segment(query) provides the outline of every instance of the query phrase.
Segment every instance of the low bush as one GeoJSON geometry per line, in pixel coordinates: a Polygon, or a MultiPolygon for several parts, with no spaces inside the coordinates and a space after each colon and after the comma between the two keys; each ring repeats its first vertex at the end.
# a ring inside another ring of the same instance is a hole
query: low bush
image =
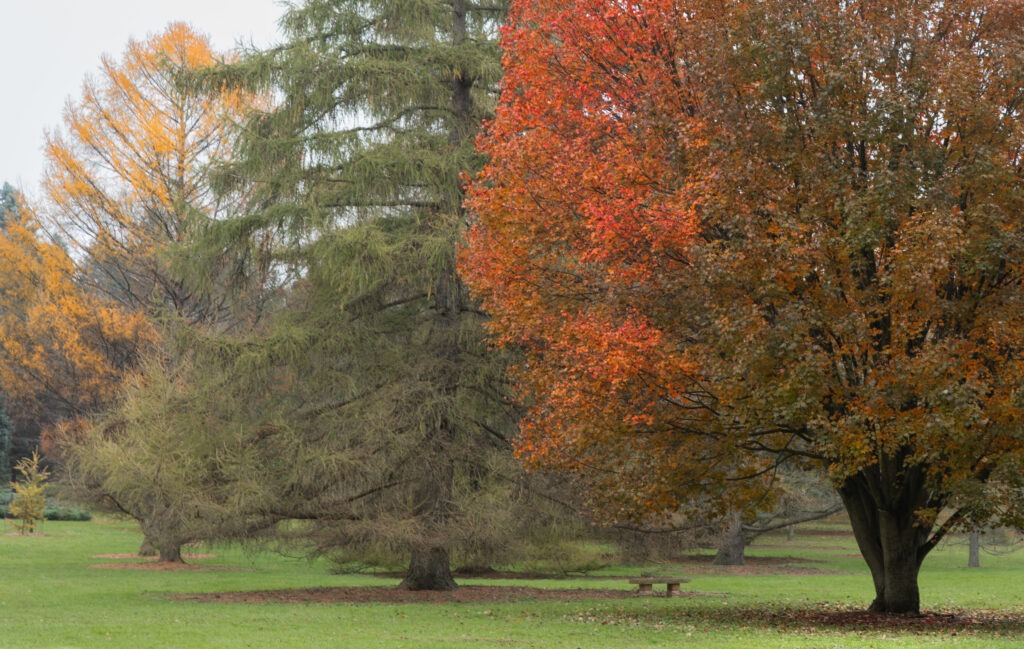
{"type": "MultiPolygon", "coordinates": [[[[93,517],[92,512],[83,508],[48,499],[47,505],[44,509],[44,519],[51,521],[90,521],[93,517]]],[[[10,488],[0,489],[0,518],[13,518],[8,511],[8,507],[14,495],[10,488]]]]}
{"type": "Polygon", "coordinates": [[[78,507],[59,504],[47,505],[44,511],[44,516],[46,520],[53,521],[88,521],[92,519],[92,513],[88,510],[82,509],[78,507]]]}

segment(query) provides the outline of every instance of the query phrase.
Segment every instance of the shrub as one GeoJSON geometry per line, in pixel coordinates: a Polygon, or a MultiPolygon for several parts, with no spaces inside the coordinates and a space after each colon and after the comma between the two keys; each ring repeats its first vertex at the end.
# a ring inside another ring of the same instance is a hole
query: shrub
{"type": "Polygon", "coordinates": [[[44,518],[49,521],[88,521],[92,519],[92,513],[88,510],[72,506],[68,506],[59,504],[47,505],[44,510],[44,518]]]}
{"type": "Polygon", "coordinates": [[[15,467],[21,478],[18,482],[12,483],[14,495],[8,506],[9,515],[19,520],[17,527],[20,534],[34,533],[38,522],[44,519],[45,509],[44,483],[50,473],[39,466],[40,459],[37,451],[33,453],[31,457],[22,458],[15,467]]]}

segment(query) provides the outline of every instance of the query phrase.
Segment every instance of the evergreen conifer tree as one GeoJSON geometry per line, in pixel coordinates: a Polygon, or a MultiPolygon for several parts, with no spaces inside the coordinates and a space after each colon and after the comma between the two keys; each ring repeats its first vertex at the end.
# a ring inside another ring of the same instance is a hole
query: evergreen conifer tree
{"type": "MultiPolygon", "coordinates": [[[[5,488],[9,486],[12,476],[10,451],[11,453],[11,440],[13,433],[13,428],[7,413],[5,400],[0,395],[0,487],[5,488]]],[[[5,227],[8,216],[13,216],[18,208],[16,191],[9,183],[5,182],[0,187],[0,231],[5,227]]]]}
{"type": "Polygon", "coordinates": [[[0,188],[0,229],[3,228],[8,218],[12,217],[17,214],[19,200],[17,191],[13,186],[5,181],[0,188]]]}
{"type": "Polygon", "coordinates": [[[507,439],[513,420],[504,401],[501,363],[485,349],[481,315],[469,300],[454,266],[465,219],[462,206],[464,178],[482,165],[473,141],[482,121],[491,114],[501,73],[498,28],[507,11],[504,0],[307,0],[282,18],[285,43],[271,50],[250,54],[207,80],[277,93],[281,104],[249,124],[237,161],[221,169],[218,178],[226,191],[241,181],[256,198],[251,215],[221,224],[207,242],[215,251],[274,232],[281,242],[270,262],[283,280],[289,302],[270,335],[237,343],[233,352],[250,384],[242,404],[247,412],[218,416],[249,419],[252,439],[231,469],[236,472],[233,505],[267,517],[309,519],[305,537],[317,551],[364,542],[404,550],[411,558],[404,586],[411,589],[451,589],[450,555],[473,543],[471,529],[486,535],[474,517],[512,508],[493,499],[493,487],[515,471],[507,439]]]}
{"type": "Polygon", "coordinates": [[[0,488],[6,488],[10,483],[12,478],[11,451],[13,431],[13,426],[7,414],[6,403],[2,396],[0,396],[0,488]]]}

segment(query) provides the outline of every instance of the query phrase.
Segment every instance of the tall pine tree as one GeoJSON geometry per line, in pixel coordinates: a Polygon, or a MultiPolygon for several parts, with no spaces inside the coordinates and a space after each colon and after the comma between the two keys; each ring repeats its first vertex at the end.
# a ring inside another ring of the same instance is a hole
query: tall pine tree
{"type": "Polygon", "coordinates": [[[238,162],[220,170],[225,190],[241,181],[257,198],[250,216],[222,224],[208,242],[217,250],[273,232],[287,244],[276,248],[271,263],[287,288],[290,308],[277,319],[272,334],[234,346],[235,357],[248,364],[250,380],[268,377],[262,388],[250,387],[246,418],[265,408],[262,425],[248,427],[253,439],[231,469],[251,478],[236,478],[232,503],[267,517],[310,519],[304,532],[317,550],[362,542],[387,544],[411,556],[404,586],[411,589],[449,589],[455,586],[450,570],[451,552],[466,552],[480,516],[494,515],[494,486],[515,471],[506,437],[513,424],[503,395],[502,368],[483,343],[482,316],[469,300],[455,269],[456,252],[466,220],[462,208],[464,178],[482,165],[472,143],[482,121],[491,114],[501,73],[498,28],[507,10],[503,0],[308,0],[283,16],[284,44],[225,68],[213,80],[276,93],[281,104],[249,125],[238,162]]]}

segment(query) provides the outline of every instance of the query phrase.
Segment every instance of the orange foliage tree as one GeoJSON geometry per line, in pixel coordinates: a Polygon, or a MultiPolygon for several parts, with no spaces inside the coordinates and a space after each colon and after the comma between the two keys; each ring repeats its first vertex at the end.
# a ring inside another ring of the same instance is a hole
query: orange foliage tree
{"type": "Polygon", "coordinates": [[[41,231],[33,213],[22,204],[16,212],[8,215],[0,234],[0,265],[5,269],[0,275],[0,386],[12,402],[16,402],[21,418],[32,418],[43,426],[94,412],[114,396],[123,373],[137,357],[142,347],[153,342],[153,329],[141,314],[127,312],[103,299],[83,291],[77,280],[75,267],[67,251],[49,240],[41,231]]]}
{"type": "Polygon", "coordinates": [[[239,121],[258,103],[253,95],[239,91],[199,92],[183,76],[218,62],[207,38],[183,23],[174,23],[144,42],[130,41],[120,61],[103,57],[99,76],[85,80],[80,101],[69,103],[64,114],[64,132],[48,137],[45,149],[47,166],[43,189],[48,200],[48,228],[57,230],[72,249],[89,289],[104,294],[128,308],[151,312],[161,307],[192,321],[212,321],[223,317],[223,299],[210,298],[212,291],[201,291],[170,266],[169,250],[210,219],[227,216],[242,203],[241,195],[214,193],[205,173],[208,162],[229,159],[239,121]]]}
{"type": "Polygon", "coordinates": [[[528,463],[572,472],[612,512],[669,512],[679,507],[741,507],[764,488],[765,470],[787,459],[827,467],[842,498],[876,587],[872,610],[903,613],[919,611],[918,568],[948,530],[989,521],[1024,525],[1024,435],[1021,430],[1024,332],[1024,184],[1024,58],[1024,7],[1020,3],[786,0],[749,3],[667,0],[637,2],[525,0],[515,3],[505,38],[507,76],[498,115],[481,145],[492,161],[475,183],[470,203],[476,218],[460,268],[491,314],[495,338],[523,354],[517,377],[528,410],[519,451],[528,463]]]}

